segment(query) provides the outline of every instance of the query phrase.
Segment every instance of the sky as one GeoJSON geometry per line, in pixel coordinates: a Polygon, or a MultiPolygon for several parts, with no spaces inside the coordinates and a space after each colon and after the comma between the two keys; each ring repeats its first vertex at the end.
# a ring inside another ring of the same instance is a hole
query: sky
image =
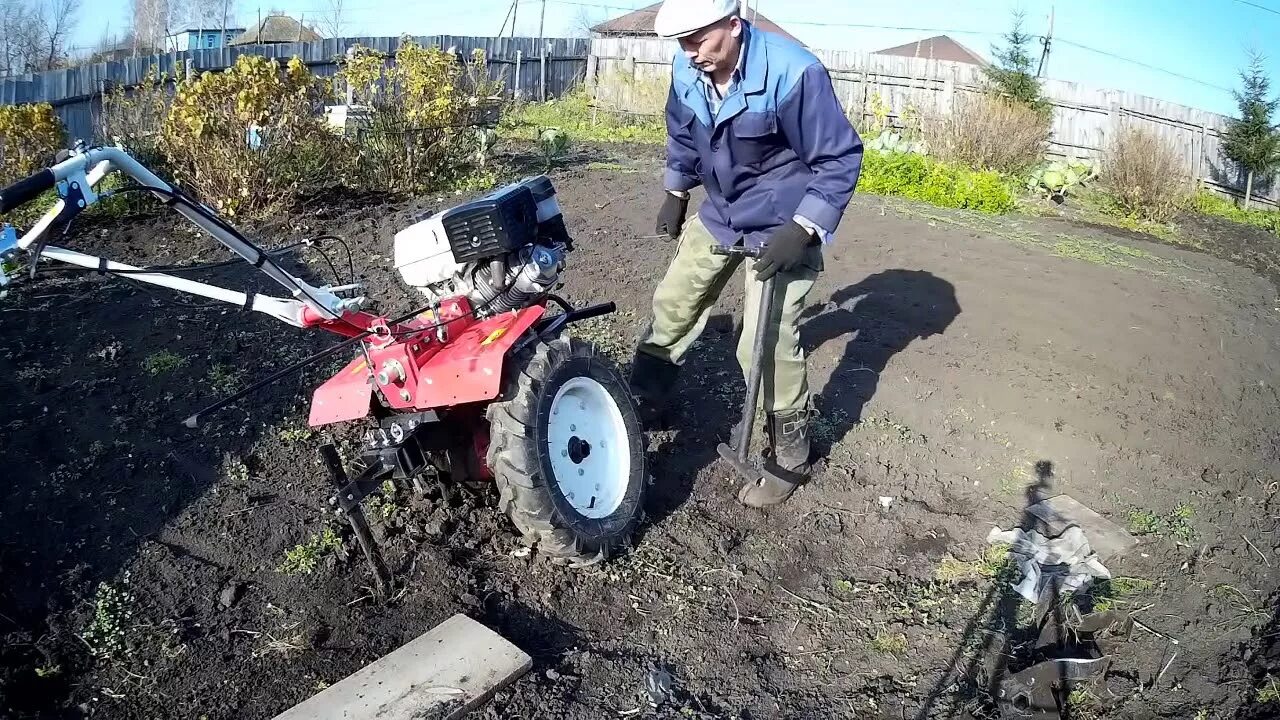
{"type": "MultiPolygon", "coordinates": [[[[1046,33],[1051,7],[1054,11],[1054,37],[1047,76],[1096,88],[1124,90],[1225,114],[1237,114],[1231,90],[1240,86],[1238,75],[1250,48],[1274,49],[1266,65],[1280,91],[1280,0],[1014,0],[910,0],[898,2],[859,0],[756,0],[758,10],[814,49],[873,51],[944,33],[987,57],[1017,10],[1024,12],[1026,30],[1035,35],[1046,33]]],[[[497,35],[513,0],[345,0],[345,35],[497,35]]],[[[516,34],[536,36],[544,6],[546,36],[581,35],[583,27],[649,4],[622,0],[519,0],[516,34]]],[[[84,5],[73,44],[90,47],[106,32],[116,33],[128,27],[128,0],[99,0],[84,5]]],[[[328,0],[271,0],[260,5],[252,0],[232,0],[240,26],[248,26],[273,9],[305,17],[308,24],[326,10],[328,0]]]]}

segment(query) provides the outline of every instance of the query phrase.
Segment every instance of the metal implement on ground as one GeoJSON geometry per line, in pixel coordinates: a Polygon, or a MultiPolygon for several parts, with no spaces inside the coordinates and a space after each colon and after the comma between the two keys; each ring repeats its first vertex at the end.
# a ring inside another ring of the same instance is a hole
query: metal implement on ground
{"type": "MultiPolygon", "coordinates": [[[[753,340],[751,366],[747,378],[746,391],[741,419],[732,437],[739,445],[734,448],[729,442],[718,445],[718,454],[725,460],[745,479],[751,484],[763,478],[764,473],[760,466],[750,461],[749,454],[763,372],[765,348],[772,314],[776,275],[763,281],[760,297],[755,336],[753,340]]],[[[763,249],[736,245],[728,247],[716,246],[711,249],[714,254],[745,258],[758,258],[763,249]]]]}
{"type": "MultiPolygon", "coordinates": [[[[498,503],[530,545],[554,559],[582,563],[601,559],[627,540],[639,519],[647,476],[640,424],[624,378],[591,347],[564,334],[571,323],[615,311],[612,302],[576,309],[554,294],[573,246],[551,182],[546,176],[528,178],[461,206],[421,217],[394,237],[394,264],[403,280],[426,296],[422,307],[397,317],[370,312],[354,277],[341,284],[314,286],[287,272],[274,254],[259,247],[208,208],[154,174],[121,149],[79,145],[54,166],[0,190],[0,214],[56,188],[60,199],[21,237],[7,224],[0,235],[0,268],[24,258],[33,279],[42,260],[54,260],[96,272],[210,298],[273,317],[295,327],[324,329],[345,339],[327,350],[273,373],[236,394],[191,414],[185,425],[195,428],[209,415],[306,366],[344,352],[351,358],[344,368],[314,391],[308,423],[317,429],[348,422],[368,423],[363,445],[348,472],[331,444],[321,451],[336,491],[329,502],[335,513],[347,518],[382,590],[393,584],[360,505],[391,483],[424,494],[440,488],[446,502],[452,485],[493,482],[498,503]],[[77,214],[98,201],[97,184],[111,171],[119,171],[137,183],[115,192],[137,191],[154,195],[286,290],[287,298],[237,291],[175,276],[175,269],[138,267],[45,244],[55,227],[63,233],[77,214]]],[[[6,271],[3,283],[22,279],[6,271]]]]}

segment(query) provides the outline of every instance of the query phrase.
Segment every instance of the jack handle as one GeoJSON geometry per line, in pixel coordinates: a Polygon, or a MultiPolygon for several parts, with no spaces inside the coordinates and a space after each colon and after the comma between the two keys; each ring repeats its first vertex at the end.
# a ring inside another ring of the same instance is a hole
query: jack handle
{"type": "Polygon", "coordinates": [[[744,245],[722,246],[724,245],[713,245],[710,251],[715,255],[748,258],[758,258],[764,250],[760,247],[748,247],[744,245]]]}

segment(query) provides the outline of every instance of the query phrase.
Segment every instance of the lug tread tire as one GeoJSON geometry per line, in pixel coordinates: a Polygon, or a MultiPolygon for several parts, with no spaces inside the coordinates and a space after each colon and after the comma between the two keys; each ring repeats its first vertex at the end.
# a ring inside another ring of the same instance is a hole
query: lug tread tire
{"type": "Polygon", "coordinates": [[[643,439],[638,414],[626,383],[614,365],[597,353],[593,345],[565,337],[546,342],[538,340],[508,359],[503,396],[488,407],[487,416],[490,423],[490,446],[487,459],[499,493],[499,509],[506,514],[531,546],[542,554],[559,561],[586,561],[610,555],[629,540],[642,515],[643,495],[647,480],[643,439]],[[545,453],[540,453],[539,413],[547,412],[556,390],[567,379],[585,374],[606,388],[619,406],[631,445],[631,472],[626,495],[618,509],[610,517],[595,520],[579,515],[550,483],[552,470],[545,453]]]}

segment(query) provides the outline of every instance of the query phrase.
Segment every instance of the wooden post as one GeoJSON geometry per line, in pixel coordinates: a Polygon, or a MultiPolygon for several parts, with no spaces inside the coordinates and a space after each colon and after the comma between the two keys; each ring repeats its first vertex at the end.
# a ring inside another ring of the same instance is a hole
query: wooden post
{"type": "Polygon", "coordinates": [[[1201,136],[1200,153],[1196,176],[1197,183],[1204,181],[1204,165],[1207,153],[1207,123],[1202,125],[1201,136]]]}
{"type": "Polygon", "coordinates": [[[626,78],[623,88],[617,89],[621,96],[618,100],[621,104],[620,109],[630,112],[636,111],[636,85],[638,73],[638,61],[634,54],[629,54],[624,63],[626,78]]]}
{"type": "Polygon", "coordinates": [[[515,79],[513,93],[514,98],[518,101],[521,97],[521,86],[522,64],[523,55],[522,50],[517,50],[515,64],[515,79]]]}
{"type": "MultiPolygon", "coordinates": [[[[1113,138],[1120,130],[1122,118],[1122,109],[1118,101],[1114,96],[1114,92],[1109,99],[1109,120],[1108,131],[1113,138]]],[[[1101,146],[1105,149],[1106,145],[1105,139],[1101,146]]]]}
{"type": "Polygon", "coordinates": [[[587,58],[587,63],[585,79],[585,84],[590,95],[594,98],[596,86],[596,77],[598,69],[598,57],[593,54],[589,54],[587,58]]]}
{"type": "Polygon", "coordinates": [[[543,44],[541,48],[540,61],[540,101],[544,103],[547,99],[547,90],[546,86],[547,80],[547,44],[543,44]]]}
{"type": "Polygon", "coordinates": [[[194,75],[194,60],[189,56],[185,59],[184,66],[184,79],[188,82],[190,82],[194,75]]]}
{"type": "MultiPolygon", "coordinates": [[[[349,106],[354,104],[354,89],[349,79],[345,83],[346,87],[345,92],[345,103],[349,106]]],[[[348,63],[354,58],[355,52],[354,46],[348,47],[345,53],[348,63]]]]}

